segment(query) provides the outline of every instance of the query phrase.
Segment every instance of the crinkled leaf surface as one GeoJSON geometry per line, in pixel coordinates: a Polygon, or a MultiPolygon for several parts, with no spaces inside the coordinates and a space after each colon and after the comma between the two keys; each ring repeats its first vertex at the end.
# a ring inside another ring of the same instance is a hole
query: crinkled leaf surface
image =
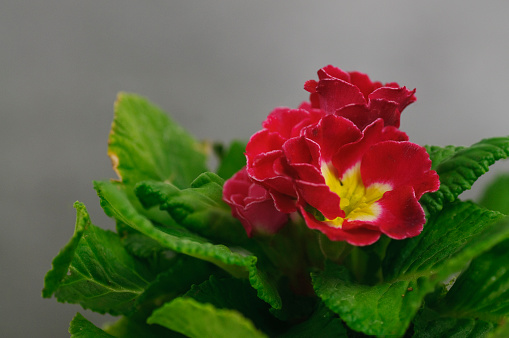
{"type": "Polygon", "coordinates": [[[221,160],[217,170],[217,174],[225,180],[229,178],[246,165],[246,159],[244,154],[246,147],[247,142],[243,141],[232,141],[230,146],[221,160]]]}
{"type": "Polygon", "coordinates": [[[330,337],[347,337],[347,333],[340,318],[334,313],[330,311],[327,307],[322,304],[320,304],[316,311],[312,315],[309,319],[294,326],[282,335],[277,336],[281,338],[302,338],[315,337],[317,336],[325,338],[330,337]]]}
{"type": "Polygon", "coordinates": [[[251,321],[242,316],[238,311],[226,309],[219,309],[210,304],[201,303],[191,298],[176,298],[155,311],[147,322],[150,324],[158,324],[183,334],[189,337],[194,337],[199,338],[203,337],[246,338],[250,337],[257,338],[266,337],[266,335],[256,329],[251,321]]]}
{"type": "Polygon", "coordinates": [[[274,335],[273,331],[284,325],[283,323],[275,319],[269,312],[269,305],[258,298],[254,289],[244,280],[232,278],[218,278],[212,275],[208,280],[198,285],[194,285],[184,296],[190,297],[201,303],[207,303],[211,304],[218,309],[229,309],[238,311],[244,316],[252,321],[258,329],[269,334],[274,335]]]}
{"type": "Polygon", "coordinates": [[[411,320],[421,305],[424,296],[433,290],[437,284],[452,274],[461,270],[472,259],[509,236],[509,228],[499,222],[504,216],[496,212],[486,210],[470,202],[457,202],[448,205],[439,213],[430,219],[422,234],[410,239],[390,242],[383,262],[385,281],[374,286],[360,284],[353,280],[346,268],[328,263],[324,272],[313,274],[313,282],[316,293],[330,309],[337,313],[354,330],[375,335],[404,334],[411,320]]]}
{"type": "Polygon", "coordinates": [[[459,147],[446,147],[441,149],[437,147],[428,147],[431,156],[434,160],[433,165],[440,178],[440,189],[436,192],[423,195],[419,202],[432,214],[441,210],[445,203],[453,202],[463,191],[470,189],[473,183],[481,176],[488,171],[489,167],[497,161],[501,159],[506,159],[509,155],[509,137],[494,138],[485,139],[467,148],[459,147]]]}
{"type": "Polygon", "coordinates": [[[505,338],[509,337],[509,322],[505,322],[499,326],[494,330],[487,335],[488,338],[505,338]]]}
{"type": "MultiPolygon", "coordinates": [[[[212,273],[216,272],[213,265],[207,262],[184,255],[179,255],[174,261],[172,266],[166,271],[159,274],[155,280],[148,286],[143,294],[137,299],[137,303],[141,306],[148,307],[146,306],[157,307],[177,297],[182,295],[190,289],[193,284],[199,284],[207,280],[212,273]]],[[[251,288],[252,292],[256,292],[251,288]]]]}
{"type": "Polygon", "coordinates": [[[54,293],[58,300],[62,302],[79,303],[84,307],[100,313],[108,312],[114,315],[129,313],[133,311],[136,298],[143,292],[148,283],[146,271],[124,248],[118,236],[113,232],[103,230],[91,224],[88,214],[84,205],[76,202],[77,216],[75,233],[69,244],[65,247],[53,261],[53,269],[46,275],[43,295],[48,298],[54,293]]]}
{"type": "Polygon", "coordinates": [[[168,115],[142,97],[132,94],[120,93],[115,104],[115,114],[109,139],[108,154],[112,160],[114,168],[124,184],[133,185],[142,180],[168,181],[181,188],[185,188],[201,173],[207,170],[206,165],[206,158],[203,146],[199,143],[187,132],[168,117],[168,115]]]}
{"type": "Polygon", "coordinates": [[[257,267],[258,258],[241,248],[229,248],[223,245],[214,245],[203,238],[190,232],[183,228],[157,226],[135,210],[121,189],[118,189],[116,185],[109,182],[95,182],[94,186],[101,200],[101,204],[106,214],[120,221],[143,234],[157,241],[162,245],[176,252],[184,254],[213,263],[237,277],[248,277],[251,284],[258,292],[258,296],[276,309],[281,309],[281,300],[273,280],[262,270],[257,267]]]}
{"type": "Polygon", "coordinates": [[[158,242],[146,236],[139,233],[134,232],[132,233],[122,234],[123,236],[122,240],[123,244],[128,251],[132,254],[138,257],[148,258],[153,257],[164,251],[169,250],[158,242]]]}
{"type": "Polygon", "coordinates": [[[424,146],[430,156],[431,162],[432,160],[432,165],[431,169],[436,170],[437,166],[445,160],[450,158],[452,156],[457,152],[465,148],[465,147],[461,146],[457,146],[449,145],[444,147],[436,146],[424,146]]]}
{"type": "Polygon", "coordinates": [[[327,263],[325,271],[313,275],[313,282],[316,293],[332,311],[338,314],[351,329],[370,335],[403,335],[420,305],[425,294],[433,289],[431,283],[424,277],[405,280],[398,280],[373,286],[359,284],[354,281],[346,267],[327,263]],[[414,291],[407,291],[411,287],[414,291]]]}
{"type": "Polygon", "coordinates": [[[204,173],[196,178],[188,189],[179,189],[171,183],[157,182],[143,182],[137,186],[136,193],[143,205],[148,208],[158,204],[162,210],[166,210],[177,223],[198,234],[220,243],[229,244],[240,244],[247,240],[247,236],[240,222],[232,216],[230,208],[222,201],[222,193],[223,179],[212,173],[204,173]]]}
{"type": "Polygon", "coordinates": [[[419,236],[400,241],[393,241],[389,244],[383,264],[383,268],[385,280],[391,280],[398,276],[411,274],[420,275],[430,272],[445,277],[457,271],[461,270],[468,261],[502,241],[508,236],[509,229],[505,227],[504,223],[496,223],[503,219],[504,215],[481,207],[471,202],[457,202],[450,204],[438,214],[430,218],[423,231],[419,236]],[[442,271],[443,267],[447,267],[446,271],[442,271]]]}
{"type": "Polygon", "coordinates": [[[69,332],[71,334],[71,338],[112,338],[115,337],[111,335],[98,328],[92,323],[85,318],[78,312],[70,323],[69,332]]]}
{"type": "MultiPolygon", "coordinates": [[[[509,241],[506,240],[473,260],[466,271],[461,274],[443,300],[440,305],[442,312],[450,313],[457,317],[479,318],[488,321],[498,323],[503,319],[507,319],[509,315],[509,241]]],[[[509,227],[509,222],[506,220],[505,225],[509,227]]]]}
{"type": "Polygon", "coordinates": [[[115,337],[128,338],[159,338],[163,337],[168,338],[181,338],[186,337],[181,334],[158,325],[150,325],[136,318],[130,317],[123,317],[114,323],[105,326],[104,331],[115,337]]]}
{"type": "Polygon", "coordinates": [[[497,176],[488,186],[485,190],[479,204],[491,210],[498,211],[506,215],[509,215],[509,173],[497,176]]]}
{"type": "Polygon", "coordinates": [[[495,324],[492,323],[472,318],[468,318],[443,315],[424,307],[417,315],[414,320],[414,333],[413,337],[418,338],[429,338],[442,337],[446,338],[453,337],[469,337],[473,338],[480,337],[485,337],[493,328],[495,324]]]}

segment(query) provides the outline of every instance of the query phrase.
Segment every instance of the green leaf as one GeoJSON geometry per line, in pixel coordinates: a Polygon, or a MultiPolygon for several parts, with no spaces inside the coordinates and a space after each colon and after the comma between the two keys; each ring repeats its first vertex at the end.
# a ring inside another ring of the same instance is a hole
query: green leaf
{"type": "Polygon", "coordinates": [[[466,148],[462,146],[455,146],[451,145],[443,147],[437,146],[432,146],[426,145],[428,146],[424,146],[430,156],[431,162],[432,160],[432,165],[431,169],[436,170],[437,166],[443,162],[443,161],[448,159],[460,150],[466,148]]]}
{"type": "Polygon", "coordinates": [[[42,296],[45,298],[50,298],[59,287],[61,282],[65,277],[68,272],[76,250],[79,245],[81,239],[86,228],[90,227],[90,219],[86,209],[82,203],[76,202],[74,205],[77,213],[74,233],[68,244],[60,250],[59,254],[52,260],[52,269],[46,274],[44,282],[44,287],[42,291],[42,296]]]}
{"type": "Polygon", "coordinates": [[[435,160],[434,166],[440,178],[440,189],[436,192],[423,195],[419,202],[432,214],[441,210],[446,203],[451,203],[464,191],[470,189],[473,183],[481,176],[488,171],[489,167],[497,161],[501,159],[506,159],[509,155],[509,137],[494,138],[485,139],[467,148],[457,147],[447,147],[440,150],[437,148],[427,147],[435,152],[435,160]],[[441,161],[437,166],[435,163],[439,160],[441,161]]]}
{"type": "Polygon", "coordinates": [[[224,182],[220,177],[212,173],[203,173],[193,181],[190,188],[181,190],[169,183],[157,182],[143,182],[137,186],[136,191],[137,196],[145,207],[160,206],[161,210],[166,210],[176,222],[195,233],[221,243],[230,244],[240,244],[247,240],[246,232],[238,220],[233,217],[230,208],[222,201],[222,186],[224,182]]]}
{"type": "Polygon", "coordinates": [[[71,322],[68,332],[71,334],[71,338],[112,338],[115,337],[111,335],[98,328],[92,323],[85,318],[78,312],[71,322]]]}
{"type": "Polygon", "coordinates": [[[179,255],[175,260],[173,264],[167,271],[160,273],[154,281],[147,287],[145,291],[137,300],[137,304],[152,311],[163,304],[177,297],[182,295],[190,289],[193,284],[199,284],[208,279],[211,274],[215,272],[214,266],[207,262],[183,255],[179,255]]]}
{"type": "MultiPolygon", "coordinates": [[[[479,318],[486,321],[497,323],[509,317],[509,252],[507,249],[509,246],[509,240],[506,240],[473,260],[466,271],[463,272],[458,278],[439,306],[443,312],[452,313],[457,317],[479,318]]],[[[509,221],[506,220],[505,225],[509,228],[509,221]]]]}
{"type": "Polygon", "coordinates": [[[152,223],[134,208],[123,191],[110,182],[101,182],[95,181],[94,186],[101,200],[101,205],[107,215],[116,219],[145,235],[157,241],[162,245],[176,252],[210,262],[220,267],[234,276],[239,277],[247,277],[252,285],[258,292],[258,296],[276,309],[281,309],[281,299],[276,288],[275,283],[266,273],[257,267],[258,258],[242,248],[232,248],[222,245],[214,245],[203,238],[190,232],[184,228],[161,226],[152,223]]]}
{"type": "Polygon", "coordinates": [[[128,252],[138,257],[146,258],[150,258],[164,251],[167,251],[168,249],[160,244],[160,243],[142,234],[133,232],[126,234],[124,238],[122,238],[122,242],[128,252]]]}
{"type": "Polygon", "coordinates": [[[355,281],[345,267],[328,264],[324,272],[312,274],[313,282],[316,293],[332,311],[338,313],[348,326],[354,330],[374,335],[404,334],[411,320],[421,305],[425,295],[432,292],[437,284],[465,267],[471,259],[481,254],[509,236],[509,228],[503,223],[496,223],[504,216],[498,213],[486,210],[470,202],[456,202],[447,206],[439,213],[431,218],[421,235],[410,239],[399,241],[391,241],[382,265],[384,270],[385,282],[372,286],[361,284],[355,281]]]}
{"type": "Polygon", "coordinates": [[[109,139],[108,154],[112,161],[114,169],[125,185],[133,185],[142,180],[167,181],[181,188],[187,187],[195,177],[206,170],[206,158],[203,147],[188,133],[168,117],[165,113],[145,99],[134,94],[120,93],[115,104],[115,114],[109,139]]]}
{"type": "Polygon", "coordinates": [[[359,284],[353,281],[346,267],[328,264],[323,272],[313,274],[313,285],[318,296],[323,300],[327,307],[339,315],[351,329],[370,335],[402,335],[406,330],[412,318],[421,304],[424,295],[433,289],[428,280],[423,277],[412,280],[398,280],[373,286],[359,284]],[[410,287],[412,291],[408,291],[410,287]]]}
{"type": "Polygon", "coordinates": [[[229,149],[222,158],[217,170],[217,174],[225,180],[231,177],[243,167],[246,165],[246,159],[244,154],[246,147],[247,142],[243,141],[233,141],[230,145],[229,149]]]}
{"type": "Polygon", "coordinates": [[[484,337],[493,329],[494,325],[493,323],[483,321],[472,318],[450,317],[442,315],[435,311],[425,308],[419,312],[414,320],[414,338],[430,338],[441,337],[446,338],[455,337],[459,338],[466,337],[484,337]]]}
{"type": "Polygon", "coordinates": [[[496,223],[503,219],[504,215],[483,208],[471,202],[458,202],[447,205],[439,214],[430,218],[422,233],[415,237],[399,241],[390,241],[383,264],[383,268],[385,280],[391,280],[399,276],[412,274],[419,276],[436,273],[445,278],[451,274],[460,270],[473,258],[507,238],[509,231],[502,223],[496,223]],[[446,267],[445,271],[441,272],[441,269],[446,267]]]}
{"type": "Polygon", "coordinates": [[[167,329],[158,325],[148,325],[145,320],[141,321],[131,317],[122,317],[116,322],[105,326],[104,331],[115,337],[130,338],[158,338],[162,337],[169,338],[181,338],[186,337],[178,333],[167,329]]]}
{"type": "Polygon", "coordinates": [[[340,318],[321,303],[317,309],[309,319],[294,326],[283,334],[278,336],[280,338],[297,338],[320,337],[324,338],[331,337],[347,337],[347,333],[340,318]]]}
{"type": "Polygon", "coordinates": [[[504,322],[489,334],[486,336],[489,338],[505,338],[509,337],[509,322],[504,322]]]}
{"type": "Polygon", "coordinates": [[[246,281],[232,278],[218,278],[212,275],[208,280],[198,285],[194,285],[184,296],[190,297],[201,303],[207,303],[211,304],[218,309],[226,309],[235,310],[239,312],[254,323],[257,328],[267,333],[271,333],[274,328],[282,327],[283,323],[275,319],[269,312],[269,305],[258,298],[255,290],[246,281]]]}
{"type": "Polygon", "coordinates": [[[509,172],[498,176],[489,184],[484,193],[481,199],[479,204],[491,210],[499,211],[504,214],[509,215],[509,172]]]}
{"type": "Polygon", "coordinates": [[[84,205],[78,202],[74,204],[77,211],[77,217],[75,234],[68,245],[58,254],[53,263],[54,267],[46,276],[43,295],[48,298],[54,293],[58,300],[62,302],[79,303],[84,307],[100,313],[108,312],[114,315],[132,313],[135,300],[144,290],[148,283],[146,270],[131,256],[126,252],[118,237],[115,233],[103,230],[91,224],[88,214],[84,205]]]}
{"type": "Polygon", "coordinates": [[[219,309],[210,304],[203,304],[191,298],[178,298],[156,310],[148,320],[148,324],[158,324],[183,334],[189,337],[218,337],[231,338],[266,337],[266,335],[256,329],[251,321],[247,319],[235,310],[219,309]]]}

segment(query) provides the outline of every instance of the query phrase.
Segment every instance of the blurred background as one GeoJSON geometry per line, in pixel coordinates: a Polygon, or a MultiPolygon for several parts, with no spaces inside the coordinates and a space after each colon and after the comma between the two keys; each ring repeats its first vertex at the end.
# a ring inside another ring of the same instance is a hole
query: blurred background
{"type": "MultiPolygon", "coordinates": [[[[118,91],[134,92],[145,96],[171,114],[175,120],[200,139],[223,141],[248,138],[258,129],[268,113],[276,106],[295,107],[308,97],[302,86],[307,79],[316,78],[316,71],[327,64],[368,73],[373,80],[398,83],[417,90],[418,101],[404,110],[401,127],[416,144],[469,145],[485,137],[509,135],[509,118],[505,102],[509,92],[509,2],[421,1],[252,1],[102,1],[50,0],[29,2],[8,0],[0,2],[0,269],[0,337],[67,337],[68,324],[78,310],[97,325],[110,318],[83,311],[80,307],[40,298],[44,275],[51,267],[51,260],[73,235],[75,216],[72,203],[78,199],[86,204],[95,224],[111,230],[113,222],[102,214],[91,180],[115,177],[106,153],[108,133],[113,116],[113,103],[118,91]]],[[[476,198],[486,182],[495,175],[491,172],[464,197],[476,198]]],[[[494,171],[509,170],[507,162],[494,166],[494,171]]]]}

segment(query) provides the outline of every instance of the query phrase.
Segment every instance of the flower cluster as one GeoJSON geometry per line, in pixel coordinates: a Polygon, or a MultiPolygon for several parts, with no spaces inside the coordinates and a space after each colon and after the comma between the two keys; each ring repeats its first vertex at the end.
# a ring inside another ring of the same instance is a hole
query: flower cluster
{"type": "Polygon", "coordinates": [[[299,212],[304,218],[308,227],[322,232],[331,240],[347,242],[354,245],[367,245],[376,242],[382,233],[394,239],[402,239],[418,235],[422,230],[425,219],[424,211],[418,201],[424,193],[435,191],[439,188],[438,174],[432,170],[429,156],[424,148],[408,141],[408,136],[399,129],[401,113],[406,106],[415,101],[414,90],[410,90],[395,83],[372,82],[367,75],[356,72],[345,72],[333,66],[327,66],[318,71],[318,80],[308,80],[303,87],[310,93],[310,100],[301,104],[298,109],[276,108],[262,124],[263,129],[252,136],[246,147],[247,166],[225,183],[223,197],[232,208],[233,215],[239,219],[249,235],[273,234],[286,224],[290,213],[299,212]]]}

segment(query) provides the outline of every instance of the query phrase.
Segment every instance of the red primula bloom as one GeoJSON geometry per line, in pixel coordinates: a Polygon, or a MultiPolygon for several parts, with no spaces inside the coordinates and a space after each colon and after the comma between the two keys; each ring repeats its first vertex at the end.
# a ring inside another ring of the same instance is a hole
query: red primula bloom
{"type": "Polygon", "coordinates": [[[343,240],[355,245],[367,245],[376,242],[382,233],[394,239],[401,239],[418,235],[422,230],[425,220],[424,212],[418,201],[424,193],[435,191],[439,188],[438,175],[431,168],[431,162],[425,149],[408,141],[408,136],[398,128],[401,111],[415,100],[414,92],[393,83],[371,82],[366,75],[355,72],[347,73],[329,65],[318,72],[319,81],[309,80],[304,86],[310,93],[310,103],[303,103],[298,109],[278,108],[271,113],[263,124],[263,129],[252,136],[246,148],[247,167],[246,172],[249,178],[266,189],[264,197],[273,199],[269,206],[281,213],[300,211],[309,227],[321,231],[332,240],[343,240]]]}
{"type": "Polygon", "coordinates": [[[382,118],[386,126],[393,126],[399,129],[400,121],[400,115],[404,108],[416,100],[414,95],[415,89],[411,91],[405,87],[401,87],[395,82],[383,85],[379,82],[372,82],[367,75],[357,72],[346,72],[330,65],[318,70],[319,81],[311,80],[306,82],[304,88],[310,92],[311,108],[319,108],[327,114],[335,113],[336,115],[346,117],[355,123],[361,130],[378,118],[382,118]]]}
{"type": "Polygon", "coordinates": [[[425,149],[413,143],[388,139],[383,127],[383,122],[380,118],[361,131],[349,120],[333,115],[326,116],[316,125],[306,128],[300,137],[293,138],[283,145],[284,153],[298,196],[298,206],[309,227],[320,230],[332,240],[343,240],[355,245],[366,245],[376,242],[382,233],[394,239],[402,239],[418,235],[422,230],[425,219],[424,212],[418,201],[424,193],[439,189],[439,179],[435,171],[430,170],[431,162],[425,149]]]}
{"type": "Polygon", "coordinates": [[[274,203],[267,190],[262,186],[253,182],[247,175],[245,167],[224,183],[223,199],[231,207],[233,216],[239,219],[244,227],[250,238],[253,234],[262,235],[275,234],[285,225],[288,220],[288,215],[280,212],[274,207],[274,203]]]}
{"type": "Polygon", "coordinates": [[[425,219],[424,212],[418,201],[425,192],[436,191],[439,186],[438,175],[431,168],[429,156],[424,148],[406,141],[399,141],[396,134],[384,127],[384,120],[378,119],[361,131],[351,120],[332,114],[324,117],[317,123],[302,129],[300,135],[286,140],[276,140],[271,143],[257,144],[260,139],[254,135],[248,146],[250,150],[263,148],[268,145],[267,151],[251,159],[247,151],[249,175],[268,188],[279,210],[286,213],[299,208],[309,227],[320,230],[332,240],[343,240],[356,245],[367,245],[376,241],[382,233],[392,238],[401,239],[418,235],[422,230],[425,219]]]}

